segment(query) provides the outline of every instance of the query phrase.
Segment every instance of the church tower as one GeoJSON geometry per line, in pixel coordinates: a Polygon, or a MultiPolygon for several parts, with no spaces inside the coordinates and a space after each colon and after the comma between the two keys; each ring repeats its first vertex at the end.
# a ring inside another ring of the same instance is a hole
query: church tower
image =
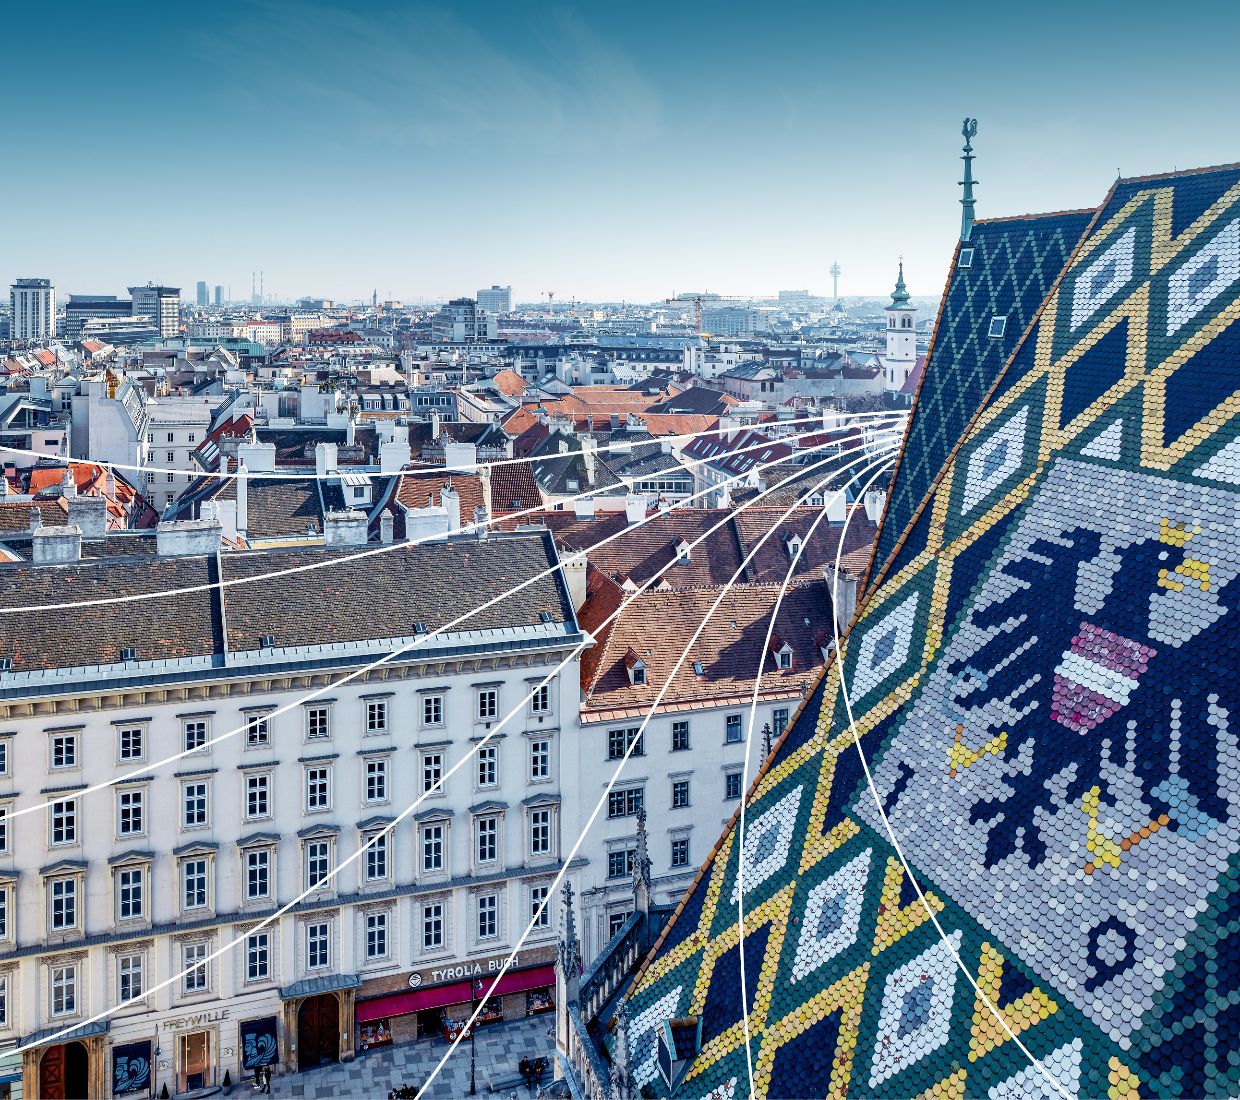
{"type": "Polygon", "coordinates": [[[904,282],[902,260],[896,285],[891,297],[891,304],[886,307],[887,320],[885,369],[886,373],[886,389],[897,392],[905,383],[913,371],[917,359],[915,322],[917,310],[912,303],[904,282]]]}

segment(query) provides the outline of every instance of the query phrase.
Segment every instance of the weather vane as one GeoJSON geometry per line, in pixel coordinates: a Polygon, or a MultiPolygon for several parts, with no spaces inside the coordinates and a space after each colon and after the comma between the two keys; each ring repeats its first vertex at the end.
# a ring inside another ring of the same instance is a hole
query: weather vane
{"type": "Polygon", "coordinates": [[[965,117],[961,131],[965,141],[962,158],[964,162],[964,178],[960,183],[963,188],[961,233],[960,238],[961,242],[970,242],[973,227],[975,199],[973,193],[975,182],[972,176],[973,149],[971,143],[972,138],[976,136],[978,128],[977,119],[965,117]]]}

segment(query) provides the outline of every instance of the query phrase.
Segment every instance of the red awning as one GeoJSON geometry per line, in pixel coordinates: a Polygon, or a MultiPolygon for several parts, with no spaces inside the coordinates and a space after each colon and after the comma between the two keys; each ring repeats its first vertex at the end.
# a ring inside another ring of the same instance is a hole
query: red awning
{"type": "MultiPolygon", "coordinates": [[[[555,985],[554,964],[517,971],[509,971],[500,979],[494,995],[502,995],[544,988],[555,985]]],[[[484,993],[489,987],[489,982],[484,984],[484,993]]]]}
{"type": "MultiPolygon", "coordinates": [[[[354,1011],[357,1023],[367,1023],[377,1019],[406,1015],[424,1010],[469,1002],[471,998],[471,981],[460,981],[422,989],[413,989],[358,1002],[354,1011]]],[[[546,965],[506,973],[499,982],[493,995],[498,996],[555,986],[554,965],[546,965]]],[[[483,978],[482,995],[489,993],[492,979],[483,978]]]]}

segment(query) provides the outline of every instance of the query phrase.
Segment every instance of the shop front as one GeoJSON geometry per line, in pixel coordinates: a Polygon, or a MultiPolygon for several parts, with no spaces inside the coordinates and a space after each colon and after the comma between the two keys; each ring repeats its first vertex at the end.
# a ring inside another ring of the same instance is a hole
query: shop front
{"type": "Polygon", "coordinates": [[[554,1010],[554,948],[548,947],[520,955],[491,991],[506,956],[470,960],[414,971],[403,978],[391,977],[364,983],[358,991],[355,1012],[358,1027],[357,1046],[360,1051],[430,1036],[453,1040],[461,1034],[475,1007],[482,1003],[477,1026],[554,1010]]]}

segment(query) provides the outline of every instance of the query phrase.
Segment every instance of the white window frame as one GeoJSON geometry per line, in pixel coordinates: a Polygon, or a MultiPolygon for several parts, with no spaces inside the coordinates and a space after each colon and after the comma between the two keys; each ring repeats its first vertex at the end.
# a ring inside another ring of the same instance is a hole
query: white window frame
{"type": "Polygon", "coordinates": [[[185,830],[192,830],[210,828],[211,822],[211,782],[209,778],[197,777],[181,781],[181,827],[185,830]],[[196,819],[201,813],[201,820],[191,820],[191,798],[193,801],[194,815],[196,819]],[[192,795],[191,791],[201,791],[192,795]]]}
{"type": "Polygon", "coordinates": [[[211,991],[211,962],[206,960],[210,952],[208,941],[199,941],[181,945],[181,968],[182,973],[181,990],[183,996],[197,996],[211,991]]]}
{"type": "Polygon", "coordinates": [[[306,971],[330,969],[331,964],[331,921],[315,921],[306,923],[305,930],[306,971]]]}
{"type": "Polygon", "coordinates": [[[272,805],[272,773],[268,771],[248,772],[243,773],[245,778],[245,821],[271,820],[273,814],[272,805]],[[266,808],[265,812],[253,813],[252,807],[259,797],[260,793],[266,808]]]}

